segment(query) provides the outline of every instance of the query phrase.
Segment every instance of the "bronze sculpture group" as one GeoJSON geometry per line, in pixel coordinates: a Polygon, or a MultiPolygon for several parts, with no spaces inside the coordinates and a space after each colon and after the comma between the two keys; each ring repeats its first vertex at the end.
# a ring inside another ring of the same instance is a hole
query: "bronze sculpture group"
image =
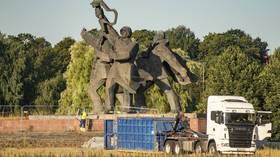
{"type": "Polygon", "coordinates": [[[132,31],[130,27],[124,25],[119,34],[113,27],[117,22],[118,14],[115,9],[110,9],[103,0],[94,0],[91,4],[95,10],[96,17],[98,18],[101,30],[96,36],[85,29],[82,30],[81,35],[86,42],[94,48],[96,56],[93,65],[88,93],[93,102],[95,113],[105,113],[114,110],[116,98],[117,97],[123,106],[131,107],[134,100],[135,106],[140,107],[146,106],[145,97],[144,93],[151,85],[155,84],[166,94],[168,102],[170,105],[171,112],[177,112],[181,111],[181,105],[178,97],[172,88],[168,79],[170,74],[174,80],[182,85],[190,84],[191,82],[190,78],[188,75],[190,72],[186,66],[178,60],[178,56],[170,50],[168,41],[163,32],[158,32],[155,36],[153,42],[146,52],[143,52],[141,56],[137,56],[139,49],[139,45],[131,39],[132,31]],[[103,104],[97,91],[101,86],[105,86],[106,99],[103,104]],[[115,18],[113,22],[110,22],[104,14],[104,10],[113,12],[115,14],[115,18]]]}

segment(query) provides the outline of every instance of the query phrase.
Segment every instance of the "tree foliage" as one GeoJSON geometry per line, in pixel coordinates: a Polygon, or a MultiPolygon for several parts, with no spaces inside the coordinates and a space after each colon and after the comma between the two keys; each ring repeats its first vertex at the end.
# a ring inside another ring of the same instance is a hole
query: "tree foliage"
{"type": "Polygon", "coordinates": [[[66,80],[67,87],[65,91],[62,92],[60,102],[59,100],[59,105],[60,107],[59,112],[64,113],[69,111],[72,113],[76,113],[78,109],[87,108],[91,108],[91,101],[88,96],[87,93],[89,83],[92,64],[93,58],[93,50],[94,49],[82,42],[78,42],[73,45],[70,50],[71,50],[71,60],[67,70],[64,75],[64,77],[66,80]]]}
{"type": "MultiPolygon", "coordinates": [[[[68,55],[63,56],[59,60],[56,54],[61,51],[55,51],[52,47],[50,43],[43,38],[37,38],[29,34],[20,34],[17,36],[9,36],[1,35],[0,44],[1,59],[0,66],[1,73],[0,78],[0,84],[1,88],[0,95],[0,99],[1,105],[10,105],[14,109],[27,105],[40,105],[49,103],[50,101],[41,101],[46,99],[44,94],[52,91],[45,91],[46,89],[52,90],[54,89],[42,87],[47,84],[43,82],[56,78],[63,74],[63,67],[56,63],[61,63],[62,59],[68,55]],[[56,58],[58,60],[59,61],[55,62],[56,58]]],[[[52,100],[53,104],[49,105],[56,105],[60,97],[50,97],[47,99],[52,100]]],[[[63,82],[56,82],[59,84],[63,84],[64,80],[59,80],[63,82]]],[[[60,91],[55,95],[59,95],[60,91]]]]}
{"type": "Polygon", "coordinates": [[[207,62],[211,63],[211,58],[214,58],[218,56],[225,51],[228,47],[233,46],[238,46],[243,52],[247,54],[251,57],[263,63],[264,63],[264,58],[266,54],[267,50],[267,43],[260,40],[262,39],[258,38],[254,39],[249,35],[244,32],[244,31],[237,29],[232,29],[224,33],[210,33],[209,35],[205,36],[203,41],[199,46],[199,52],[200,50],[198,57],[203,60],[207,62]]]}
{"type": "Polygon", "coordinates": [[[76,41],[69,37],[68,37],[66,38],[65,38],[57,44],[55,45],[53,49],[54,53],[54,58],[52,59],[52,63],[55,67],[55,70],[60,72],[63,73],[67,70],[67,66],[69,65],[71,57],[69,49],[75,42],[76,41]]]}
{"type": "Polygon", "coordinates": [[[157,110],[157,111],[161,113],[165,113],[171,110],[167,102],[167,98],[165,94],[161,91],[159,87],[154,84],[153,86],[148,89],[145,93],[147,106],[148,108],[152,108],[157,110]]]}
{"type": "Polygon", "coordinates": [[[263,108],[265,110],[272,111],[273,132],[274,138],[278,139],[279,141],[280,137],[280,109],[279,111],[280,105],[280,48],[278,48],[270,58],[270,62],[264,69],[260,75],[259,80],[259,86],[257,86],[261,89],[264,101],[263,108]]]}
{"type": "Polygon", "coordinates": [[[190,57],[192,59],[197,59],[198,55],[198,49],[200,42],[200,41],[190,29],[185,27],[186,26],[178,26],[178,27],[170,29],[166,31],[167,38],[169,39],[171,49],[172,48],[179,48],[186,52],[188,53],[186,55],[190,57]]]}
{"type": "Polygon", "coordinates": [[[136,42],[140,43],[140,50],[142,50],[142,51],[147,49],[151,44],[153,40],[153,38],[155,34],[155,33],[156,32],[147,30],[143,29],[145,30],[137,30],[133,32],[132,37],[133,38],[134,38],[136,42]]]}
{"type": "Polygon", "coordinates": [[[207,102],[206,101],[208,96],[213,95],[234,95],[243,96],[258,108],[260,104],[259,99],[255,95],[256,87],[255,83],[259,74],[261,70],[261,66],[256,61],[251,58],[238,47],[229,47],[218,57],[216,58],[215,63],[209,66],[208,72],[208,76],[206,90],[204,94],[204,103],[200,106],[200,110],[205,111],[207,102]]]}

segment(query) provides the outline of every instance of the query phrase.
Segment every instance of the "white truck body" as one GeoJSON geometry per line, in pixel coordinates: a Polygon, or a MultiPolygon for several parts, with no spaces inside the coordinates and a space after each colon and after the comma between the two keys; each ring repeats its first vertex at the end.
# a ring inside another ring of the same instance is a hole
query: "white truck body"
{"type": "Polygon", "coordinates": [[[271,117],[272,112],[268,111],[257,111],[257,120],[256,135],[256,139],[257,141],[261,141],[265,140],[269,138],[271,138],[271,132],[272,128],[271,117]]]}
{"type": "Polygon", "coordinates": [[[216,147],[216,151],[217,151],[223,154],[251,154],[255,153],[256,149],[255,139],[255,115],[256,113],[252,104],[248,103],[248,102],[244,97],[236,96],[211,96],[208,98],[207,111],[207,129],[208,141],[209,145],[214,142],[216,147]]]}

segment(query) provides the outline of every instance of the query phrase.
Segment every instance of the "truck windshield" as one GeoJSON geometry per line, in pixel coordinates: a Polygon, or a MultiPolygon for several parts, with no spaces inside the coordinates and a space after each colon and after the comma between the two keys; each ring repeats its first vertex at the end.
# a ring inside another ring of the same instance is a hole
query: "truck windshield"
{"type": "Polygon", "coordinates": [[[255,123],[255,116],[256,118],[255,114],[251,113],[226,113],[225,116],[225,120],[226,124],[251,124],[255,123]]]}

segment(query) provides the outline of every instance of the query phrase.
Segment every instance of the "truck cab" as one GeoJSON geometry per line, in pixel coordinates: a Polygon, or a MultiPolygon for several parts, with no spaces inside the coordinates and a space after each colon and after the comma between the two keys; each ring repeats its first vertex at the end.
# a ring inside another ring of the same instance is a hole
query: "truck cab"
{"type": "Polygon", "coordinates": [[[256,112],[254,109],[253,105],[249,103],[244,97],[236,96],[211,96],[208,98],[207,111],[207,124],[208,146],[208,152],[211,153],[234,154],[238,153],[247,154],[254,154],[256,150],[255,138],[256,138],[255,132],[255,128],[256,112]]]}

